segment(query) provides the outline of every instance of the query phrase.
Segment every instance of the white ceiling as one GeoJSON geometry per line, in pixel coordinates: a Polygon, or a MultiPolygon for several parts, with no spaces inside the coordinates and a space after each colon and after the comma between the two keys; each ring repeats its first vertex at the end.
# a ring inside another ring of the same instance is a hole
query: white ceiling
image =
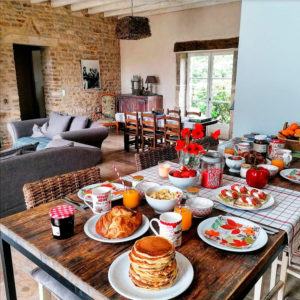
{"type": "MultiPolygon", "coordinates": [[[[119,17],[131,14],[131,0],[57,0],[29,0],[33,3],[36,4],[44,2],[51,2],[51,7],[56,7],[69,6],[72,11],[87,10],[87,14],[95,14],[100,13],[104,15],[104,17],[117,16],[119,17]]],[[[224,3],[235,2],[241,0],[133,0],[133,14],[140,16],[147,16],[166,13],[196,8],[224,3]]]]}

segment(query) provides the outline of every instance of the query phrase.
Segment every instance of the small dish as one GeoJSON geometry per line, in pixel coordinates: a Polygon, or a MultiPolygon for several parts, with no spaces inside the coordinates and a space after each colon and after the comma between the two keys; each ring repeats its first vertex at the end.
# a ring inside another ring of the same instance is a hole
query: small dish
{"type": "Polygon", "coordinates": [[[240,171],[241,165],[245,163],[245,158],[241,156],[228,156],[230,157],[226,157],[226,164],[229,168],[229,171],[232,172],[239,173],[240,171]]]}
{"type": "Polygon", "coordinates": [[[191,198],[187,200],[186,204],[191,208],[193,216],[197,218],[202,218],[210,214],[212,211],[214,204],[210,199],[199,197],[194,197],[196,198],[191,198]]]}
{"type": "Polygon", "coordinates": [[[270,176],[273,177],[278,173],[279,169],[277,166],[266,164],[260,164],[257,166],[262,167],[266,169],[270,172],[270,176]]]}
{"type": "Polygon", "coordinates": [[[185,189],[188,187],[194,186],[197,182],[199,179],[199,172],[197,172],[196,176],[192,177],[182,178],[184,177],[178,177],[172,176],[172,172],[176,170],[172,170],[168,175],[170,183],[176,187],[181,189],[185,189]]]}

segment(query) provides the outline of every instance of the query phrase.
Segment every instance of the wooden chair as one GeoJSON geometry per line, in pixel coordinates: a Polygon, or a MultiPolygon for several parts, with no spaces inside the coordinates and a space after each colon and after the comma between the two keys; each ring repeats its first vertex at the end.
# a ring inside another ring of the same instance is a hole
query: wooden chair
{"type": "Polygon", "coordinates": [[[128,153],[129,151],[130,144],[135,144],[135,149],[136,147],[137,152],[139,152],[140,130],[138,114],[137,112],[125,112],[124,135],[124,148],[128,153]],[[134,137],[134,139],[130,141],[130,137],[134,137]]]}
{"type": "Polygon", "coordinates": [[[141,116],[141,129],[142,147],[142,151],[144,151],[145,143],[145,142],[149,142],[150,147],[154,150],[157,146],[157,140],[163,138],[164,134],[163,132],[157,130],[156,115],[151,113],[143,113],[142,111],[141,116]]]}
{"type": "Polygon", "coordinates": [[[165,145],[176,142],[178,140],[180,140],[181,136],[181,117],[165,116],[164,117],[164,141],[165,145]]]}
{"type": "Polygon", "coordinates": [[[185,111],[185,116],[195,116],[200,118],[201,116],[201,112],[196,112],[190,111],[189,113],[186,109],[185,111]]]}
{"type": "Polygon", "coordinates": [[[176,115],[180,116],[181,114],[181,110],[180,109],[176,109],[172,110],[167,109],[167,115],[176,115]]]}
{"type": "Polygon", "coordinates": [[[174,147],[175,146],[165,146],[152,150],[150,150],[146,152],[142,152],[138,154],[135,154],[136,169],[139,171],[157,165],[159,161],[164,160],[172,160],[177,159],[177,152],[174,147]]]}
{"type": "MultiPolygon", "coordinates": [[[[64,174],[25,184],[23,190],[27,210],[45,203],[50,202],[60,198],[62,198],[71,193],[73,193],[84,186],[99,182],[101,181],[100,170],[98,167],[94,167],[64,174]]],[[[80,300],[81,298],[74,294],[41,269],[38,267],[31,271],[32,276],[38,283],[40,300],[48,300],[52,299],[51,294],[52,293],[60,299],[76,300],[80,300]]]]}
{"type": "Polygon", "coordinates": [[[117,111],[117,95],[113,93],[104,93],[99,96],[100,99],[100,103],[98,107],[96,107],[94,115],[94,121],[96,121],[100,124],[104,126],[116,126],[116,131],[118,134],[119,124],[115,119],[115,115],[117,111]]]}

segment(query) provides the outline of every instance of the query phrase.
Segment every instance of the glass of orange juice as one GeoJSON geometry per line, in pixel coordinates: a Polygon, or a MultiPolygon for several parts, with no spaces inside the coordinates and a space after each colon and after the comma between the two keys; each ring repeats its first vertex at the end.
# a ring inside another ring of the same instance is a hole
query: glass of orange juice
{"type": "Polygon", "coordinates": [[[184,205],[186,206],[181,206],[181,208],[177,206],[175,207],[174,211],[182,216],[182,231],[186,231],[189,230],[192,225],[192,213],[191,209],[188,206],[184,205]]]}
{"type": "Polygon", "coordinates": [[[226,148],[225,147],[224,154],[235,155],[235,150],[232,148],[226,148]]]}
{"type": "Polygon", "coordinates": [[[271,161],[271,164],[278,167],[280,171],[283,170],[284,166],[284,162],[283,157],[279,156],[276,156],[278,157],[274,157],[271,161]]]}
{"type": "Polygon", "coordinates": [[[125,190],[123,193],[123,205],[128,208],[134,208],[138,206],[139,204],[139,191],[135,189],[130,188],[130,189],[125,190]]]}

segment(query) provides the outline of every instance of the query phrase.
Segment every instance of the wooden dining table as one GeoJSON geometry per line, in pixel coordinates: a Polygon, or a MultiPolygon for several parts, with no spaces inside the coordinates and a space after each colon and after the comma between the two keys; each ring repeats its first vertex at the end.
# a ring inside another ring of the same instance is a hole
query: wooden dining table
{"type": "MultiPolygon", "coordinates": [[[[11,253],[11,246],[23,254],[30,260],[74,293],[84,299],[125,299],[112,288],[108,279],[108,270],[113,261],[119,256],[133,247],[134,240],[121,243],[103,243],[89,238],[84,232],[84,225],[93,214],[89,209],[84,212],[76,210],[75,217],[75,232],[74,236],[65,240],[58,240],[53,238],[49,216],[49,212],[52,207],[66,203],[56,200],[32,209],[9,216],[0,220],[1,253],[6,291],[8,300],[16,299],[16,295],[11,253]]],[[[194,219],[191,229],[182,233],[182,245],[176,250],[187,257],[194,269],[194,277],[190,286],[180,295],[175,299],[243,299],[274,260],[287,244],[287,237],[285,231],[281,230],[276,234],[268,236],[268,243],[262,248],[253,252],[243,253],[236,253],[217,249],[207,244],[200,239],[197,233],[197,227],[200,221],[199,219],[194,219]]],[[[153,209],[143,200],[137,209],[150,219],[157,216],[153,209]]],[[[287,188],[299,190],[300,186],[278,177],[270,183],[287,188]]],[[[209,217],[226,214],[215,208],[209,217]]],[[[113,201],[113,205],[122,205],[122,200],[113,201]]],[[[73,200],[79,200],[76,194],[70,195],[73,200]]],[[[150,230],[145,235],[153,234],[150,230]]]]}

